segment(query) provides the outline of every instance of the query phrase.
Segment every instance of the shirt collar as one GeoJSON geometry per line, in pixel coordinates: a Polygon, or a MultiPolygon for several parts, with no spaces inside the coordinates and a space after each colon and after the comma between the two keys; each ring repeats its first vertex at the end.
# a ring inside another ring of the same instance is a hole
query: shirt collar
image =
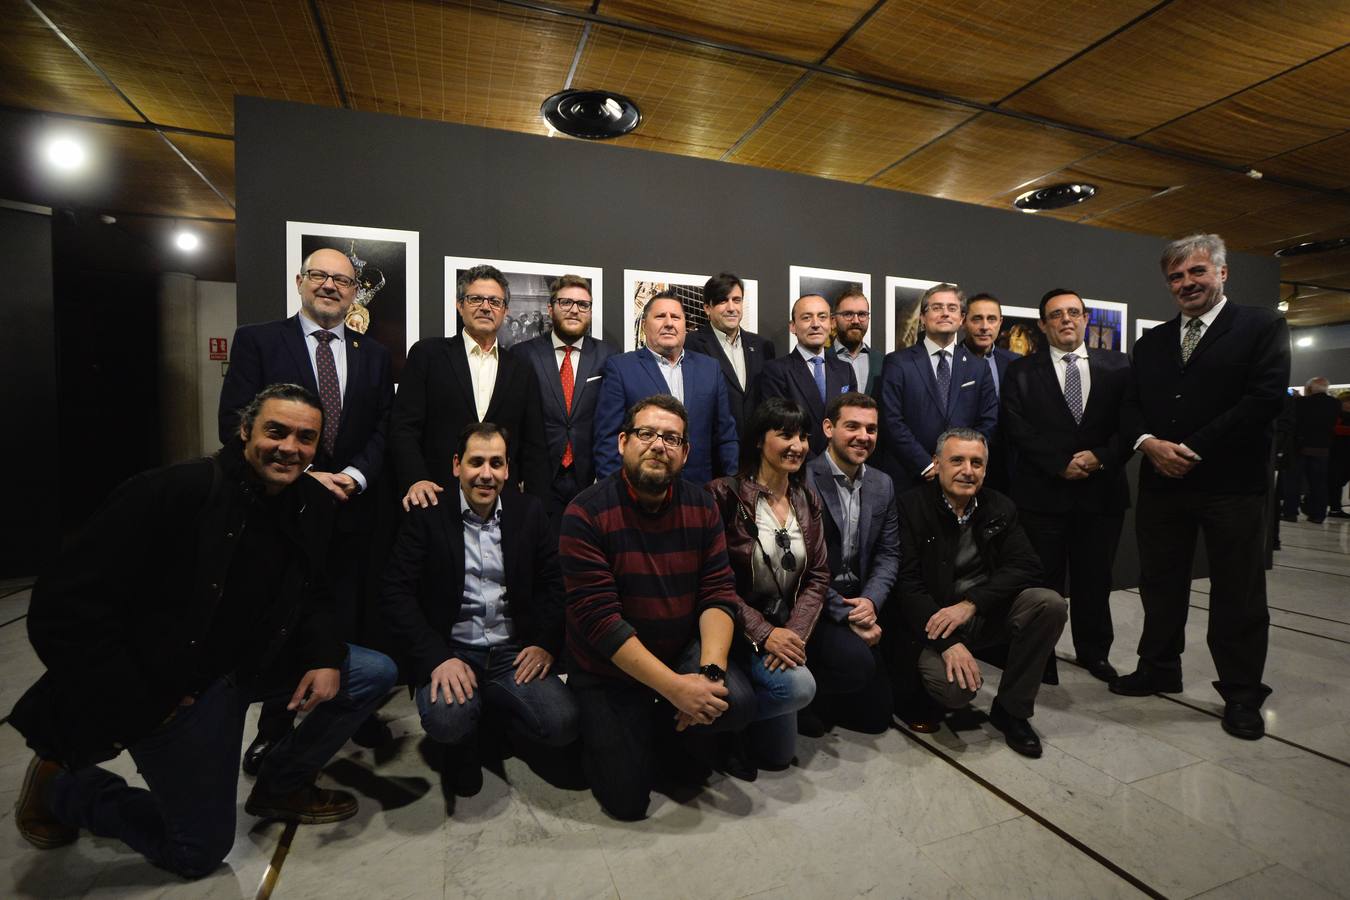
{"type": "Polygon", "coordinates": [[[484,524],[492,522],[499,518],[501,509],[501,502],[500,495],[496,500],[492,509],[486,519],[480,518],[469,504],[461,486],[459,493],[461,502],[461,512],[464,517],[475,524],[484,524]]]}
{"type": "Polygon", "coordinates": [[[930,337],[925,336],[924,341],[924,345],[928,356],[932,356],[941,350],[945,350],[950,356],[954,356],[954,350],[956,346],[956,341],[944,347],[942,347],[933,342],[930,337]]]}
{"type": "Polygon", "coordinates": [[[1191,317],[1183,314],[1181,325],[1183,333],[1190,321],[1194,318],[1198,318],[1203,323],[1203,327],[1202,331],[1211,327],[1214,321],[1226,304],[1227,300],[1226,295],[1209,310],[1205,313],[1197,317],[1191,317]]]}
{"type": "Polygon", "coordinates": [[[301,312],[298,316],[302,329],[303,335],[307,338],[316,332],[326,330],[335,335],[336,340],[342,341],[345,337],[345,325],[341,323],[331,328],[326,329],[311,320],[301,312]]]}
{"type": "Polygon", "coordinates": [[[948,499],[945,493],[940,491],[940,495],[946,508],[951,512],[956,519],[959,526],[964,526],[972,517],[978,506],[978,496],[972,497],[964,515],[958,514],[948,499]]]}
{"type": "Polygon", "coordinates": [[[726,347],[734,349],[741,346],[742,330],[740,327],[737,328],[734,336],[729,335],[717,328],[709,326],[718,340],[726,347]]]}
{"type": "Polygon", "coordinates": [[[1076,355],[1079,360],[1087,360],[1087,349],[1084,341],[1077,348],[1071,351],[1064,351],[1057,348],[1053,345],[1049,345],[1049,351],[1053,362],[1057,364],[1061,362],[1063,358],[1071,352],[1076,355]]]}
{"type": "Polygon", "coordinates": [[[660,354],[648,347],[647,349],[657,361],[658,365],[669,367],[675,367],[681,365],[685,352],[683,348],[681,348],[679,356],[672,362],[668,360],[660,354]]]}
{"type": "Polygon", "coordinates": [[[581,345],[584,339],[584,335],[578,337],[575,342],[569,344],[561,339],[558,335],[556,331],[550,331],[550,335],[553,347],[557,351],[569,346],[578,351],[581,349],[581,345]]]}
{"type": "Polygon", "coordinates": [[[837,464],[828,448],[823,454],[830,468],[833,475],[836,479],[843,479],[849,483],[850,487],[854,487],[861,484],[866,471],[866,463],[860,464],[856,474],[851,481],[848,476],[837,464]]]}
{"type": "Polygon", "coordinates": [[[810,353],[802,344],[798,343],[796,347],[797,352],[806,360],[809,361],[815,358],[824,358],[824,349],[823,347],[819,353],[810,353]]]}
{"type": "Polygon", "coordinates": [[[495,339],[490,349],[484,351],[479,343],[471,337],[465,335],[465,341],[468,348],[468,352],[471,356],[475,355],[485,357],[499,358],[499,342],[495,339]]]}
{"type": "Polygon", "coordinates": [[[870,353],[870,347],[864,342],[860,344],[856,353],[849,351],[847,347],[839,342],[836,347],[836,355],[843,357],[847,357],[851,359],[856,358],[860,355],[870,353]]]}

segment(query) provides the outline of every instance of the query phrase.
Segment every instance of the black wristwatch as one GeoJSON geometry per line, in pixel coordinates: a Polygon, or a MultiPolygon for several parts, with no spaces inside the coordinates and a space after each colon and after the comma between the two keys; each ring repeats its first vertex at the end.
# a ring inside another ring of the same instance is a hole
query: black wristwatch
{"type": "Polygon", "coordinates": [[[720,683],[724,681],[726,672],[720,666],[710,663],[699,668],[698,673],[711,681],[720,683]]]}

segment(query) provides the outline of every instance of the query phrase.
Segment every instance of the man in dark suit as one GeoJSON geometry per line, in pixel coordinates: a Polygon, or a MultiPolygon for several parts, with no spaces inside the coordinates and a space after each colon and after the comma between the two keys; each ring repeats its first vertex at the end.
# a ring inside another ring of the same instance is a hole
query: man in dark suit
{"type": "MultiPolygon", "coordinates": [[[[1001,399],[1003,379],[1009,364],[1020,356],[1008,349],[997,347],[995,343],[1001,330],[1003,320],[1000,301],[990,293],[979,293],[967,301],[967,310],[964,325],[965,332],[964,347],[988,362],[996,398],[1001,399]]],[[[1002,423],[999,422],[991,450],[991,455],[986,484],[1007,494],[1014,464],[1002,431],[1002,423]]]]}
{"type": "Polygon", "coordinates": [[[1041,297],[1039,326],[1050,346],[1030,356],[1016,359],[1008,368],[1003,380],[1000,429],[1016,458],[1010,489],[1026,532],[1042,562],[1045,586],[1067,597],[1066,580],[1072,588],[1070,619],[1077,661],[1095,677],[1108,683],[1118,675],[1108,660],[1113,634],[1109,602],[1113,564],[1130,495],[1124,467],[1133,450],[1120,435],[1119,413],[1129,376],[1129,359],[1121,352],[1087,348],[1084,341],[1088,317],[1085,305],[1077,292],[1056,288],[1041,297]]]}
{"type": "Polygon", "coordinates": [[[595,412],[594,446],[596,479],[603,479],[619,470],[621,463],[617,438],[631,405],[656,394],[668,394],[680,400],[688,410],[688,458],[681,477],[700,484],[736,471],[739,448],[737,425],[731,414],[726,383],[716,363],[706,355],[685,353],[685,318],[681,302],[675,294],[665,290],[651,297],[643,307],[642,322],[645,346],[629,352],[611,355],[603,365],[600,393],[595,412]]]}
{"type": "MultiPolygon", "coordinates": [[[[827,353],[825,346],[829,338],[831,314],[829,303],[820,295],[803,295],[792,305],[789,329],[798,342],[795,350],[766,364],[754,393],[757,404],[771,397],[790,399],[807,411],[810,423],[821,423],[824,419],[827,405],[835,397],[858,390],[854,368],[834,354],[827,353]]],[[[815,424],[809,437],[810,456],[815,457],[822,453],[829,443],[819,424],[815,424]]]]}
{"type": "Polygon", "coordinates": [[[588,280],[576,275],[564,274],[552,284],[549,306],[552,323],[552,332],[518,345],[512,351],[532,364],[540,389],[545,438],[547,442],[549,470],[554,473],[546,506],[556,531],[563,511],[577,493],[595,481],[593,441],[594,413],[600,390],[601,368],[613,351],[611,345],[590,335],[593,303],[588,280]]]}
{"type": "Polygon", "coordinates": [[[1310,523],[1321,524],[1326,517],[1328,504],[1328,465],[1335,428],[1341,412],[1341,403],[1328,394],[1329,382],[1326,377],[1314,377],[1305,384],[1304,394],[1294,400],[1294,418],[1290,464],[1282,481],[1282,514],[1284,521],[1296,522],[1300,505],[1301,485],[1306,484],[1307,490],[1302,507],[1310,523]]]}
{"type": "MultiPolygon", "coordinates": [[[[898,521],[891,478],[866,462],[876,447],[878,420],[876,401],[855,391],[832,398],[821,426],[828,440],[826,451],[807,463],[806,472],[825,509],[824,522],[831,577],[822,618],[812,634],[807,651],[817,683],[817,698],[805,712],[815,713],[825,725],[835,721],[864,732],[877,733],[888,729],[893,711],[890,677],[879,649],[881,634],[878,615],[894,587],[899,567],[898,521]]],[[[799,729],[808,717],[799,712],[799,729]]]]}
{"type": "Polygon", "coordinates": [[[859,392],[871,395],[875,382],[882,370],[884,355],[873,350],[865,341],[870,325],[870,305],[867,297],[859,290],[849,288],[836,299],[833,310],[833,322],[836,338],[835,355],[854,367],[859,392]]]}
{"type": "MultiPolygon", "coordinates": [[[[369,634],[364,613],[376,492],[370,489],[382,473],[388,418],[394,396],[389,353],[381,344],[346,327],[345,320],[356,295],[357,281],[352,259],[337,249],[320,249],[309,255],[294,278],[302,309],[292,318],[237,328],[218,407],[219,434],[223,445],[239,438],[239,412],[266,386],[277,383],[300,384],[321,398],[325,419],[324,433],[309,475],[324,485],[340,504],[330,550],[330,572],[335,598],[334,616],[340,635],[351,641],[367,641],[369,634]]],[[[254,776],[273,745],[287,734],[293,719],[282,698],[264,702],[257,734],[243,757],[244,772],[254,776]]],[[[380,744],[390,734],[376,719],[357,733],[362,743],[380,744]]]]}
{"type": "Polygon", "coordinates": [[[386,572],[381,602],[389,629],[401,651],[425,731],[434,740],[453,749],[449,773],[459,796],[474,796],[482,787],[482,774],[475,748],[480,719],[488,710],[508,717],[510,729],[533,743],[561,748],[574,741],[577,729],[577,710],[569,690],[552,670],[564,642],[564,598],[555,537],[538,498],[503,488],[508,479],[508,434],[491,422],[467,425],[453,462],[459,496],[434,507],[413,509],[405,521],[386,572]]]}
{"type": "Polygon", "coordinates": [[[427,338],[418,341],[409,351],[390,421],[389,450],[403,507],[435,505],[444,485],[453,484],[452,461],[461,432],[470,423],[489,421],[507,428],[512,436],[510,467],[516,482],[523,482],[525,490],[542,498],[551,493],[551,474],[545,442],[539,384],[527,360],[501,348],[496,339],[510,301],[508,280],[495,266],[475,265],[458,277],[456,306],[462,322],[462,332],[451,338],[427,338]]]}
{"type": "Polygon", "coordinates": [[[1162,270],[1181,315],[1150,330],[1136,342],[1122,418],[1123,436],[1144,455],[1135,517],[1140,559],[1140,592],[1145,614],[1138,670],[1111,683],[1112,692],[1133,696],[1182,690],[1181,664],[1196,538],[1202,532],[1207,548],[1211,584],[1208,641],[1219,678],[1215,685],[1225,702],[1223,729],[1240,738],[1257,739],[1265,733],[1260,707],[1271,689],[1262,683],[1269,629],[1264,566],[1267,499],[1273,421],[1279,413],[1291,370],[1288,325],[1275,310],[1236,305],[1223,296],[1227,274],[1225,245],[1218,235],[1195,235],[1167,244],[1161,259],[1162,270]]]}
{"type": "Polygon", "coordinates": [[[776,352],[772,342],[741,327],[744,303],[744,285],[740,278],[733,274],[724,272],[710,278],[703,288],[704,307],[710,326],[687,334],[686,349],[709,356],[718,362],[726,380],[730,410],[739,430],[745,423],[745,405],[765,362],[775,358],[776,352]]]}
{"type": "Polygon", "coordinates": [[[887,354],[877,392],[880,408],[883,452],[880,461],[900,490],[935,476],[934,453],[938,435],[949,428],[969,427],[985,435],[987,442],[993,442],[999,404],[988,364],[955,342],[964,317],[965,301],[957,284],[942,283],[930,287],[919,300],[925,338],[915,345],[887,354]]]}

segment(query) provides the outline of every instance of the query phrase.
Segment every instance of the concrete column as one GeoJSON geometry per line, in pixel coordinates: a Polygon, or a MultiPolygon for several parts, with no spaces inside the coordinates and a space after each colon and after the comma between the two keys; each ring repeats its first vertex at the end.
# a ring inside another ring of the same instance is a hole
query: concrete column
{"type": "Polygon", "coordinates": [[[200,383],[198,363],[197,293],[195,276],[181,273],[164,273],[160,279],[159,295],[160,357],[160,441],[163,461],[167,464],[202,455],[200,383]]]}

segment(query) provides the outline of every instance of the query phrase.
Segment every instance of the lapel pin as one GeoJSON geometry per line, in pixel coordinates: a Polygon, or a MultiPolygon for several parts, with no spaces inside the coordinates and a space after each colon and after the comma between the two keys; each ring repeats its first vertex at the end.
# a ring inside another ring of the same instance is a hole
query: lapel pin
{"type": "Polygon", "coordinates": [[[359,341],[355,340],[353,340],[352,344],[353,348],[359,348],[359,341]]]}

